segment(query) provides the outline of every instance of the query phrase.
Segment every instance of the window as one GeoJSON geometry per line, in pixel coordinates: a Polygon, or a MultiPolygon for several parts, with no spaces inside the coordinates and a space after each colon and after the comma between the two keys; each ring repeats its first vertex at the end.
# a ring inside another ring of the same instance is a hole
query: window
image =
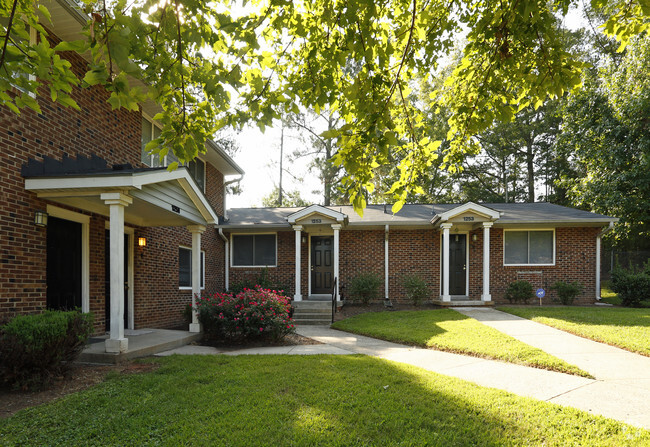
{"type": "Polygon", "coordinates": [[[510,231],[506,230],[504,234],[504,265],[554,265],[554,230],[518,231],[510,231]]]}
{"type": "MultiPolygon", "coordinates": [[[[184,247],[179,247],[179,288],[183,289],[192,288],[192,267],[191,258],[192,250],[184,247]]],[[[200,288],[204,290],[205,284],[205,276],[204,261],[205,255],[204,251],[201,251],[200,270],[200,288]]]]}
{"type": "MultiPolygon", "coordinates": [[[[29,81],[35,81],[36,77],[32,74],[28,74],[19,70],[14,63],[30,57],[25,55],[29,52],[28,45],[35,45],[37,42],[37,34],[36,29],[26,24],[16,17],[12,23],[11,34],[9,42],[6,49],[7,55],[4,62],[3,69],[8,71],[11,75],[12,81],[11,86],[25,93],[27,90],[25,83],[29,81]]],[[[9,24],[9,17],[0,17],[0,36],[3,40],[7,33],[7,28],[9,24]]],[[[35,97],[36,95],[30,92],[30,96],[35,97]]]]}
{"type": "Polygon", "coordinates": [[[232,266],[276,266],[276,234],[257,234],[255,235],[232,235],[232,266]]]}
{"type": "Polygon", "coordinates": [[[197,184],[201,190],[201,191],[205,192],[205,164],[201,159],[196,158],[188,163],[187,167],[190,174],[197,184]]]}
{"type": "MultiPolygon", "coordinates": [[[[175,162],[180,162],[171,150],[161,161],[159,155],[150,153],[145,150],[146,145],[153,140],[160,137],[161,129],[155,123],[144,116],[142,116],[141,161],[146,165],[152,167],[163,167],[175,162]]],[[[204,193],[205,191],[205,163],[201,160],[197,158],[186,165],[192,177],[204,193]]]]}

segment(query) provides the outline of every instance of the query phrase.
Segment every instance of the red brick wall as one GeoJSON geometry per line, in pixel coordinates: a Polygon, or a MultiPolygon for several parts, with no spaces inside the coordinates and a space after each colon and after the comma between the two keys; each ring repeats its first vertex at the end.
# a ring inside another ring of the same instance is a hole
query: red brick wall
{"type": "MultiPolygon", "coordinates": [[[[585,289],[577,302],[581,304],[593,303],[595,294],[595,241],[598,228],[556,228],[556,265],[544,267],[539,266],[507,267],[503,265],[503,230],[491,228],[490,279],[490,292],[495,303],[506,303],[505,291],[509,283],[518,279],[530,280],[534,287],[544,287],[547,291],[546,303],[551,303],[556,294],[549,288],[557,281],[580,281],[585,289]]],[[[441,277],[441,234],[437,229],[425,230],[390,230],[389,235],[389,295],[393,301],[406,302],[402,281],[405,276],[411,274],[419,275],[429,284],[432,298],[440,297],[441,277]]],[[[380,300],[384,295],[384,230],[342,230],[340,234],[340,293],[343,298],[350,298],[348,291],[350,281],[357,273],[374,272],[382,278],[380,300]]],[[[295,262],[294,232],[278,232],[278,267],[268,269],[271,280],[285,284],[293,297],[295,262]]],[[[483,292],[483,228],[468,233],[469,263],[469,299],[480,300],[483,292]]],[[[243,279],[256,280],[261,270],[256,268],[230,268],[231,285],[243,279]]],[[[301,258],[301,279],[303,296],[308,296],[308,245],[303,243],[301,258]]]]}
{"type": "MultiPolygon", "coordinates": [[[[35,209],[45,209],[49,203],[90,216],[90,310],[95,313],[97,332],[104,332],[105,217],[38,199],[34,193],[25,191],[20,169],[30,158],[41,160],[46,156],[59,160],[65,155],[75,158],[77,153],[87,156],[94,154],[106,160],[108,165],[129,163],[135,166],[143,166],[140,161],[141,143],[141,113],[122,110],[113,111],[106,101],[108,93],[100,87],[85,89],[74,87],[71,95],[81,108],[80,112],[51,103],[47,92],[37,98],[42,110],[40,115],[26,108],[18,116],[5,107],[0,108],[0,322],[18,314],[39,312],[46,306],[46,229],[37,227],[33,223],[35,209]]],[[[142,252],[135,248],[135,327],[174,327],[182,324],[181,310],[191,299],[191,292],[178,290],[178,245],[191,246],[191,234],[184,228],[135,228],[135,241],[139,235],[147,238],[147,246],[142,252]]],[[[208,228],[202,236],[202,247],[206,254],[206,290],[222,291],[224,283],[223,243],[213,228],[208,228]]],[[[209,164],[206,168],[206,196],[217,213],[223,214],[223,175],[209,164]]],[[[75,54],[64,53],[63,57],[70,60],[76,73],[83,74],[87,62],[75,54]]]]}
{"type": "Polygon", "coordinates": [[[600,228],[586,228],[556,228],[556,266],[519,266],[507,267],[503,265],[503,230],[491,228],[490,279],[492,299],[498,303],[508,303],[505,299],[505,292],[509,283],[521,279],[528,280],[534,288],[543,287],[547,293],[543,303],[551,304],[556,295],[550,288],[556,281],[579,281],[584,287],[583,291],[577,300],[576,304],[592,304],[595,300],[596,236],[600,228]]]}

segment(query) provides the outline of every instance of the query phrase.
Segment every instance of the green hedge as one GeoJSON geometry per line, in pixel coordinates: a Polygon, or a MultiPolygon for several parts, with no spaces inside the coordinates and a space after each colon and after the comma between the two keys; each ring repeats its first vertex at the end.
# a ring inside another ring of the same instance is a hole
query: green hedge
{"type": "Polygon", "coordinates": [[[30,387],[46,385],[52,377],[60,375],[65,371],[71,361],[75,360],[83,348],[88,338],[93,333],[93,315],[74,311],[47,311],[41,314],[17,316],[0,328],[0,382],[16,387],[30,388],[30,387]]]}

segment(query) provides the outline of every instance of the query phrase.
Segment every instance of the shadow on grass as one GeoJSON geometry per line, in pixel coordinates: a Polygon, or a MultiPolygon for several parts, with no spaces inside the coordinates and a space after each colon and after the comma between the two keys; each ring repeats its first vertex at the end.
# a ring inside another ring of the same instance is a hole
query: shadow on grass
{"type": "Polygon", "coordinates": [[[306,445],[380,445],[385,446],[402,445],[638,445],[641,440],[650,441],[648,432],[573,410],[485,388],[409,366],[364,356],[294,356],[188,357],[175,356],[158,360],[163,366],[154,373],[115,378],[91,390],[73,395],[51,405],[30,409],[0,423],[0,436],[4,444],[61,445],[306,445]]]}
{"type": "Polygon", "coordinates": [[[650,309],[644,308],[625,308],[570,306],[533,308],[535,307],[517,307],[501,306],[496,309],[505,313],[528,319],[540,317],[553,318],[577,324],[583,324],[599,326],[610,326],[627,327],[631,326],[650,327],[650,309]]]}

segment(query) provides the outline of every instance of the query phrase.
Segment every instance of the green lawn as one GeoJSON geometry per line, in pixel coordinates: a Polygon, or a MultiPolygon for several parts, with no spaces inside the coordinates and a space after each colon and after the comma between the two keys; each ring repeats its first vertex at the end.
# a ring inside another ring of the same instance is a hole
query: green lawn
{"type": "Polygon", "coordinates": [[[461,353],[486,358],[502,360],[508,362],[589,377],[591,376],[577,367],[526,344],[450,309],[439,310],[384,312],[362,314],[334,323],[332,327],[346,331],[400,343],[405,343],[450,352],[461,353]]]}
{"type": "Polygon", "coordinates": [[[601,307],[580,307],[568,306],[566,307],[538,307],[524,308],[499,307],[500,310],[516,315],[597,341],[620,347],[627,350],[650,356],[650,309],[601,307]]]}
{"type": "Polygon", "coordinates": [[[610,281],[603,280],[601,283],[601,301],[610,304],[617,305],[621,305],[621,301],[617,294],[612,291],[610,281]]]}
{"type": "Polygon", "coordinates": [[[477,446],[496,445],[597,446],[649,445],[650,432],[584,412],[510,394],[401,364],[364,356],[174,356],[156,360],[162,367],[153,373],[113,376],[105,383],[46,405],[22,411],[0,423],[0,441],[1,445],[99,445],[104,446],[117,445],[314,446],[477,446]]]}

